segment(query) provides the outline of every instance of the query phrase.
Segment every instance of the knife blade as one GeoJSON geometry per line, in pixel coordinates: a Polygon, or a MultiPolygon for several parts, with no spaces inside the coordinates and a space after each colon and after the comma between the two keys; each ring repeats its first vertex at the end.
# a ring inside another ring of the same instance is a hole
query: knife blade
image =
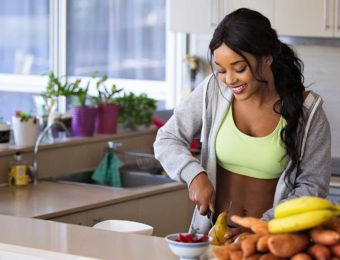
{"type": "Polygon", "coordinates": [[[209,221],[212,227],[213,225],[214,227],[213,218],[213,214],[210,210],[209,208],[207,211],[207,214],[206,214],[209,221]]]}

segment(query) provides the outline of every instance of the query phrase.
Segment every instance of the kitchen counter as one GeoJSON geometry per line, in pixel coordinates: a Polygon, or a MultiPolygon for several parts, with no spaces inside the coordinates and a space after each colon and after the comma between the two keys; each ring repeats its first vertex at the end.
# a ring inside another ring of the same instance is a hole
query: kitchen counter
{"type": "Polygon", "coordinates": [[[151,186],[147,186],[135,188],[115,188],[91,185],[71,184],[56,182],[42,181],[37,184],[24,187],[14,187],[6,185],[0,188],[0,196],[1,200],[0,207],[0,214],[23,217],[29,217],[47,219],[103,206],[109,205],[142,197],[149,196],[174,190],[186,189],[186,185],[177,182],[151,186]]]}
{"type": "MultiPolygon", "coordinates": [[[[0,241],[0,257],[3,253],[3,250],[11,250],[18,254],[21,252],[26,255],[30,254],[34,254],[35,258],[25,258],[28,259],[44,259],[39,257],[58,259],[79,259],[74,255],[98,259],[122,259],[127,260],[134,259],[163,260],[179,259],[170,251],[164,238],[131,234],[127,234],[74,225],[66,224],[50,221],[10,216],[0,215],[0,228],[1,232],[0,241]]],[[[208,259],[212,256],[209,252],[200,259],[208,259]]]]}

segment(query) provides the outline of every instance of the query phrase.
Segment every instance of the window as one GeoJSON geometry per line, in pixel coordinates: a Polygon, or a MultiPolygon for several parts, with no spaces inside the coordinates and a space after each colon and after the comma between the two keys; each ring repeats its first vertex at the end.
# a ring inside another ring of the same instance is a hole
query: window
{"type": "Polygon", "coordinates": [[[148,0],[112,0],[104,1],[82,0],[73,0],[67,2],[67,46],[68,53],[67,58],[67,75],[88,76],[93,70],[98,70],[100,74],[105,74],[112,78],[165,81],[165,57],[166,51],[165,34],[166,30],[165,23],[165,0],[150,1],[148,0]]]}
{"type": "Polygon", "coordinates": [[[0,46],[0,90],[14,92],[18,91],[32,93],[38,93],[45,89],[47,80],[46,75],[49,71],[54,71],[56,75],[62,76],[66,75],[70,80],[81,77],[88,77],[96,69],[100,75],[108,75],[110,81],[126,91],[143,92],[154,98],[165,100],[169,99],[169,93],[173,93],[168,81],[169,77],[169,44],[175,44],[175,39],[166,32],[166,0],[103,0],[99,1],[83,0],[0,0],[0,33],[1,37],[0,46]]]}
{"type": "Polygon", "coordinates": [[[10,74],[31,75],[41,75],[49,70],[49,0],[32,0],[28,1],[14,0],[2,0],[0,3],[0,33],[1,37],[0,46],[0,73],[10,74]]]}

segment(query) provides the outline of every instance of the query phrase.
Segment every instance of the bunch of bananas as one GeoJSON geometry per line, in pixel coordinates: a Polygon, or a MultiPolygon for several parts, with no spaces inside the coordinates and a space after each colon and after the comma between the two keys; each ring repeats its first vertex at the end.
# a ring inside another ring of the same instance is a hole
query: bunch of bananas
{"type": "Polygon", "coordinates": [[[269,232],[274,234],[277,233],[294,232],[303,230],[311,228],[317,226],[335,216],[340,215],[340,206],[336,205],[329,201],[325,199],[317,197],[309,196],[302,196],[302,197],[291,199],[284,202],[278,205],[274,210],[274,219],[268,222],[268,226],[269,232]]]}

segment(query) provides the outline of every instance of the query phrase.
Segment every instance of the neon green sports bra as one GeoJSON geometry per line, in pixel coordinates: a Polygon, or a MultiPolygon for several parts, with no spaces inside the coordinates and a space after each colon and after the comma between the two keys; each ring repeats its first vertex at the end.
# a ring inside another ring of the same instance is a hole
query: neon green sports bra
{"type": "Polygon", "coordinates": [[[283,157],[286,153],[286,151],[280,137],[280,132],[287,122],[281,117],[279,122],[274,131],[268,135],[263,137],[253,137],[245,134],[240,131],[235,124],[233,119],[232,106],[230,106],[217,134],[215,142],[215,148],[218,164],[226,170],[239,174],[261,179],[274,179],[279,178],[288,163],[288,156],[283,157]]]}

